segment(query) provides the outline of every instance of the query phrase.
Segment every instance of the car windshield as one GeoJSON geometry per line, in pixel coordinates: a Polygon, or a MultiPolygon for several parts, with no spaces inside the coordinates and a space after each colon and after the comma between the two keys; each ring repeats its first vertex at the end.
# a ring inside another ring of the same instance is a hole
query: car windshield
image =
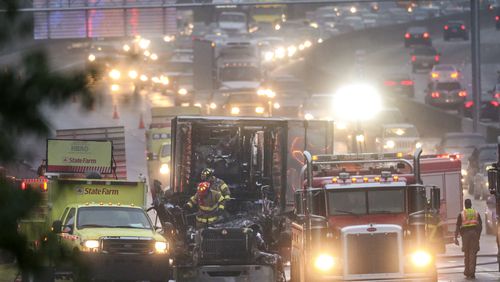
{"type": "Polygon", "coordinates": [[[335,191],[330,191],[328,194],[328,206],[330,215],[358,215],[369,214],[392,213],[402,213],[405,209],[405,203],[404,190],[401,188],[385,188],[381,189],[364,191],[360,190],[348,191],[343,190],[335,191]]]}
{"type": "Polygon", "coordinates": [[[453,71],[456,69],[452,66],[440,65],[434,67],[434,71],[453,71]]]}
{"type": "Polygon", "coordinates": [[[239,66],[241,67],[225,67],[221,72],[221,80],[224,81],[258,81],[260,78],[259,74],[259,70],[255,67],[243,67],[239,66]]]}
{"type": "Polygon", "coordinates": [[[436,84],[436,89],[440,90],[444,90],[449,91],[454,90],[461,89],[461,86],[459,82],[441,82],[436,84]]]}
{"type": "Polygon", "coordinates": [[[384,137],[418,137],[418,133],[415,127],[392,127],[390,128],[385,128],[384,133],[384,137]]]}
{"type": "Polygon", "coordinates": [[[445,147],[472,147],[480,145],[485,143],[484,138],[479,136],[458,136],[460,137],[455,137],[447,138],[444,143],[445,147]]]}
{"type": "Polygon", "coordinates": [[[151,229],[151,225],[145,213],[142,209],[125,207],[110,207],[100,206],[98,207],[82,207],[78,209],[77,224],[77,229],[91,228],[128,228],[151,229]]]}
{"type": "Polygon", "coordinates": [[[496,147],[493,147],[489,148],[481,148],[479,151],[479,161],[480,163],[489,162],[493,162],[497,160],[497,149],[496,147]]]}
{"type": "Polygon", "coordinates": [[[161,157],[166,157],[171,155],[171,144],[163,144],[161,150],[161,157]]]}
{"type": "Polygon", "coordinates": [[[220,16],[219,19],[220,22],[238,22],[245,23],[246,21],[246,19],[244,15],[232,14],[224,14],[220,16]]]}

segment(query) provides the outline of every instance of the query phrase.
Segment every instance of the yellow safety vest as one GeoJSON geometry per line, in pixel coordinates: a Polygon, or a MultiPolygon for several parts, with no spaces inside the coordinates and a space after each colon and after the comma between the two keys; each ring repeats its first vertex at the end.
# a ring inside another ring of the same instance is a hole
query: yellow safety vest
{"type": "Polygon", "coordinates": [[[478,212],[471,208],[467,209],[464,209],[461,214],[462,220],[462,227],[473,227],[478,225],[478,212]]]}

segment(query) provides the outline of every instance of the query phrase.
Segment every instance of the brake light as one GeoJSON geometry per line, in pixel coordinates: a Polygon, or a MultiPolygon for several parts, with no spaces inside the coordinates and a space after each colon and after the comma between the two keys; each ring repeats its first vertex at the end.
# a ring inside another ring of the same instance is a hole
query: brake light
{"type": "Polygon", "coordinates": [[[396,85],[396,82],[391,80],[387,80],[389,81],[385,81],[384,84],[386,86],[392,86],[396,85]]]}
{"type": "Polygon", "coordinates": [[[431,75],[432,78],[438,78],[439,76],[439,74],[435,72],[432,72],[431,75]]]}
{"type": "Polygon", "coordinates": [[[468,102],[465,102],[464,106],[466,107],[464,108],[468,108],[467,109],[472,107],[474,104],[474,102],[472,101],[467,101],[468,102]]]}
{"type": "Polygon", "coordinates": [[[414,84],[415,83],[411,80],[404,80],[400,82],[401,85],[406,86],[410,86],[414,84]]]}
{"type": "Polygon", "coordinates": [[[500,98],[500,92],[496,92],[498,93],[495,93],[494,98],[500,98]]]}
{"type": "Polygon", "coordinates": [[[416,61],[416,56],[414,55],[411,56],[411,61],[414,62],[416,61]]]}
{"type": "Polygon", "coordinates": [[[431,95],[432,98],[439,98],[440,97],[440,93],[438,92],[432,92],[431,95]]]}
{"type": "Polygon", "coordinates": [[[411,37],[412,36],[408,33],[406,33],[405,36],[406,39],[410,39],[411,37]]]}
{"type": "Polygon", "coordinates": [[[465,25],[461,25],[460,28],[461,30],[465,30],[465,25]]]}
{"type": "Polygon", "coordinates": [[[496,21],[500,21],[500,16],[496,16],[495,19],[496,21]]]}
{"type": "Polygon", "coordinates": [[[444,28],[444,30],[448,30],[449,29],[448,25],[445,25],[444,28]]]}
{"type": "Polygon", "coordinates": [[[500,103],[497,101],[490,101],[491,104],[495,107],[499,107],[500,105],[500,103]]]}
{"type": "Polygon", "coordinates": [[[467,92],[463,90],[459,92],[458,95],[460,97],[466,97],[467,96],[467,92]]]}
{"type": "Polygon", "coordinates": [[[46,181],[44,181],[41,185],[41,189],[44,193],[45,192],[48,190],[48,186],[46,181]]]}
{"type": "Polygon", "coordinates": [[[26,182],[23,181],[21,184],[21,190],[26,190],[26,182]]]}
{"type": "Polygon", "coordinates": [[[455,79],[458,78],[458,72],[454,72],[450,74],[450,78],[451,78],[455,79]]]}
{"type": "Polygon", "coordinates": [[[429,38],[429,33],[428,32],[424,32],[423,34],[423,38],[429,38]]]}
{"type": "Polygon", "coordinates": [[[435,55],[434,60],[436,61],[434,62],[439,62],[440,58],[439,55],[435,55]]]}

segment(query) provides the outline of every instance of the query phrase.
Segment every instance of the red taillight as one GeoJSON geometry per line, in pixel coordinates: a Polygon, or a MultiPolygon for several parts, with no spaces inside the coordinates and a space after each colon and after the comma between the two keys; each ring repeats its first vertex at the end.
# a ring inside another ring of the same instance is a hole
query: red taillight
{"type": "Polygon", "coordinates": [[[449,29],[448,25],[445,25],[444,28],[444,30],[448,30],[449,29]]]}
{"type": "Polygon", "coordinates": [[[48,190],[48,185],[46,180],[44,180],[44,181],[41,185],[41,189],[44,193],[45,192],[48,190]]]}
{"type": "Polygon", "coordinates": [[[495,19],[496,21],[500,21],[500,16],[496,16],[495,19]]]}
{"type": "Polygon", "coordinates": [[[438,92],[432,92],[431,95],[432,98],[439,98],[440,97],[440,93],[438,92]]]}
{"type": "Polygon", "coordinates": [[[424,32],[423,34],[423,38],[429,38],[429,33],[428,32],[424,32]]]}
{"type": "Polygon", "coordinates": [[[496,94],[495,92],[494,98],[500,98],[500,94],[498,91],[496,94]]]}
{"type": "Polygon", "coordinates": [[[22,190],[26,190],[26,182],[23,181],[21,184],[21,188],[22,190]]]}
{"type": "Polygon", "coordinates": [[[388,80],[384,82],[384,85],[387,86],[392,86],[396,85],[396,82],[391,80],[388,80]]]}
{"type": "Polygon", "coordinates": [[[465,107],[466,108],[471,108],[474,104],[474,102],[472,101],[467,101],[467,103],[466,101],[464,105],[465,107]]]}
{"type": "Polygon", "coordinates": [[[400,82],[401,85],[406,86],[410,86],[414,84],[415,83],[411,80],[404,80],[400,82]]]}
{"type": "Polygon", "coordinates": [[[460,91],[458,94],[459,97],[466,97],[467,96],[467,92],[465,91],[460,91]]]}
{"type": "Polygon", "coordinates": [[[461,30],[465,30],[465,25],[461,25],[460,28],[461,30]]]}
{"type": "Polygon", "coordinates": [[[410,39],[411,35],[408,33],[406,33],[405,36],[406,39],[410,39]]]}
{"type": "Polygon", "coordinates": [[[500,103],[496,101],[490,101],[491,104],[495,107],[499,107],[500,105],[500,103]]]}
{"type": "Polygon", "coordinates": [[[435,62],[439,62],[440,58],[439,55],[435,55],[434,58],[435,62]]]}
{"type": "Polygon", "coordinates": [[[411,61],[414,62],[416,61],[416,56],[414,55],[411,56],[411,61]]]}

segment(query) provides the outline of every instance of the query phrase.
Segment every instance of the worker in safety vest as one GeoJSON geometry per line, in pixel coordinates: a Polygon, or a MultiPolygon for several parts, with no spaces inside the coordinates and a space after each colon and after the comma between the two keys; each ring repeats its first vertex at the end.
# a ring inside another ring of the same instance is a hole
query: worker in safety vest
{"type": "Polygon", "coordinates": [[[197,222],[196,226],[199,228],[205,227],[218,221],[221,217],[220,212],[224,210],[224,198],[220,192],[210,189],[210,185],[209,182],[202,182],[198,185],[196,194],[191,197],[185,206],[188,208],[192,208],[194,205],[198,205],[199,212],[196,217],[197,222]]]}
{"type": "Polygon", "coordinates": [[[204,181],[208,181],[210,184],[210,189],[216,191],[220,192],[226,201],[230,199],[230,191],[228,186],[223,180],[216,177],[215,177],[214,173],[214,169],[210,168],[205,168],[201,173],[201,180],[204,181]]]}
{"type": "Polygon", "coordinates": [[[479,241],[482,228],[482,223],[481,218],[478,212],[472,208],[472,204],[470,199],[466,199],[464,203],[465,209],[458,215],[455,234],[455,244],[458,245],[458,235],[462,236],[462,250],[464,253],[464,263],[465,267],[464,274],[467,278],[475,278],[476,259],[477,253],[479,250],[479,241]]]}

